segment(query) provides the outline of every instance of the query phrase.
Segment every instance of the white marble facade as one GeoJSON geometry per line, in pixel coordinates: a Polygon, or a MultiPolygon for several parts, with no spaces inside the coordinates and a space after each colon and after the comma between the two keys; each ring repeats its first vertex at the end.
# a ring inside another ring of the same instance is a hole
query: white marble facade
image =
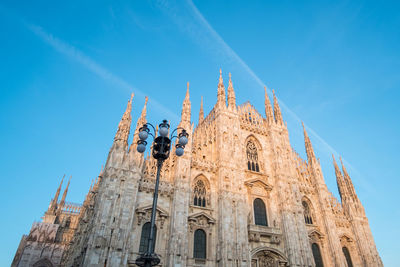
{"type": "MultiPolygon", "coordinates": [[[[189,83],[183,105],[180,125],[190,133],[184,156],[178,158],[171,152],[170,158],[165,161],[162,171],[156,221],[157,235],[155,250],[161,259],[161,266],[249,266],[253,267],[270,266],[383,266],[377,251],[364,209],[357,196],[349,175],[344,166],[340,169],[334,161],[341,202],[334,198],[325,183],[321,169],[306,131],[304,130],[307,160],[301,159],[290,144],[286,125],[283,120],[278,102],[274,94],[272,104],[265,92],[265,116],[261,115],[249,102],[237,106],[231,76],[226,90],[220,73],[217,94],[217,103],[205,118],[202,104],[197,127],[191,120],[191,105],[189,97],[189,83]]],[[[132,97],[120,123],[104,168],[95,184],[90,190],[81,209],[75,232],[62,257],[61,266],[133,266],[139,254],[143,227],[149,221],[155,181],[156,163],[150,156],[144,157],[136,151],[137,131],[146,121],[146,103],[136,125],[132,144],[128,145],[131,122],[132,97]]]]}

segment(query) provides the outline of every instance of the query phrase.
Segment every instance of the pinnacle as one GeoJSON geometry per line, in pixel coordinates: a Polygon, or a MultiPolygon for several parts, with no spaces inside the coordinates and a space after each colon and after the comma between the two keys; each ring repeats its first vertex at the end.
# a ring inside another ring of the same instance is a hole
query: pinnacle
{"type": "Polygon", "coordinates": [[[189,82],[187,82],[187,89],[185,97],[185,100],[190,98],[189,87],[189,82]]]}

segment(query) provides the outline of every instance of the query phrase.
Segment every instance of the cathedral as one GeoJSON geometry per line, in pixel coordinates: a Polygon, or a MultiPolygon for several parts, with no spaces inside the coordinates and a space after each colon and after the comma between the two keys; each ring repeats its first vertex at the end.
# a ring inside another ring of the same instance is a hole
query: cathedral
{"type": "MultiPolygon", "coordinates": [[[[333,160],[341,202],[337,200],[327,188],[320,165],[304,126],[304,137],[307,159],[302,159],[290,145],[287,126],[283,119],[278,102],[274,92],[272,104],[265,89],[265,116],[258,112],[249,102],[237,106],[234,88],[230,74],[227,91],[220,71],[217,92],[217,100],[211,111],[205,116],[202,101],[199,113],[199,120],[195,126],[191,119],[191,104],[188,83],[179,125],[190,133],[184,156],[176,157],[173,145],[170,157],[166,159],[161,171],[158,203],[156,211],[155,252],[161,259],[159,266],[180,267],[191,266],[246,267],[321,266],[348,267],[359,266],[378,267],[383,265],[375,244],[364,209],[357,195],[349,174],[341,161],[341,167],[333,160]]],[[[23,236],[11,266],[94,266],[101,267],[135,266],[135,259],[147,249],[156,172],[156,161],[150,154],[144,155],[136,151],[139,130],[147,121],[147,97],[129,144],[132,120],[131,114],[133,98],[132,94],[121,120],[103,169],[91,186],[82,205],[66,202],[69,181],[59,202],[63,179],[41,221],[33,223],[29,234],[23,236]]]]}

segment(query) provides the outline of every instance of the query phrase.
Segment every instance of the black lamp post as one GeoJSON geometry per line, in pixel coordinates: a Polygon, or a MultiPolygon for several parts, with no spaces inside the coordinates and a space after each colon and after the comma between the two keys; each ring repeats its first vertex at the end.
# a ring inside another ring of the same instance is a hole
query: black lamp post
{"type": "Polygon", "coordinates": [[[159,136],[155,138],[156,130],[152,124],[148,123],[144,124],[139,130],[139,139],[137,143],[137,151],[142,154],[146,149],[148,134],[154,137],[152,155],[157,161],[157,170],[155,188],[153,198],[150,226],[150,234],[148,240],[148,244],[147,251],[141,255],[136,260],[136,265],[146,267],[154,266],[160,263],[159,257],[154,253],[155,233],[154,229],[155,227],[156,210],[158,197],[158,192],[160,173],[163,162],[169,157],[171,146],[171,140],[178,137],[178,141],[176,145],[176,156],[183,156],[185,146],[188,142],[188,134],[185,129],[178,127],[171,134],[169,139],[168,135],[170,126],[167,122],[167,120],[164,120],[159,126],[159,136]],[[154,136],[150,131],[149,126],[151,126],[154,132],[154,136]],[[182,131],[176,136],[173,135],[178,130],[182,131]]]}

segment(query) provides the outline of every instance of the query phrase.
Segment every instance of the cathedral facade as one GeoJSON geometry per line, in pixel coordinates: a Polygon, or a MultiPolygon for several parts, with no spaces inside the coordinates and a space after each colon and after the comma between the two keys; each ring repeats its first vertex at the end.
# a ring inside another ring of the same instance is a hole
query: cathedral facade
{"type": "MultiPolygon", "coordinates": [[[[341,202],[337,200],[327,188],[320,166],[305,128],[304,135],[307,160],[301,158],[290,145],[287,127],[282,117],[277,98],[273,94],[273,105],[265,91],[265,116],[261,115],[249,102],[237,106],[231,75],[226,90],[220,73],[216,103],[210,113],[205,117],[202,102],[197,127],[191,120],[191,104],[189,94],[189,83],[183,104],[180,124],[189,134],[189,142],[182,157],[176,157],[172,147],[171,155],[164,163],[161,173],[156,219],[156,234],[155,251],[161,259],[160,266],[182,267],[187,266],[243,266],[254,267],[275,266],[336,266],[340,267],[365,266],[372,267],[383,266],[375,244],[363,206],[358,198],[349,175],[342,162],[341,169],[333,158],[341,202]]],[[[44,217],[43,222],[35,223],[29,235],[23,237],[12,266],[135,266],[135,260],[148,247],[149,225],[156,173],[156,160],[149,155],[144,156],[136,151],[139,129],[146,121],[147,98],[133,133],[132,143],[128,144],[132,121],[131,115],[132,97],[121,120],[104,168],[90,189],[82,205],[71,211],[66,208],[64,193],[62,200],[58,202],[61,184],[44,217]]]]}

